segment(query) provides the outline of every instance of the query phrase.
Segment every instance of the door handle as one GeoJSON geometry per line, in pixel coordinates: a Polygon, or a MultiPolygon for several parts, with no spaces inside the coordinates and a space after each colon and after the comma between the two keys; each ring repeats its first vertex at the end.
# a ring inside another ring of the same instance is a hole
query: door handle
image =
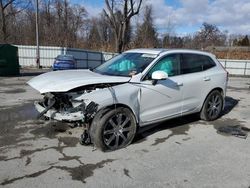
{"type": "Polygon", "coordinates": [[[210,77],[204,77],[203,80],[206,81],[210,81],[211,80],[210,77]]]}
{"type": "Polygon", "coordinates": [[[176,85],[179,86],[183,86],[183,83],[179,82],[177,82],[176,85]]]}

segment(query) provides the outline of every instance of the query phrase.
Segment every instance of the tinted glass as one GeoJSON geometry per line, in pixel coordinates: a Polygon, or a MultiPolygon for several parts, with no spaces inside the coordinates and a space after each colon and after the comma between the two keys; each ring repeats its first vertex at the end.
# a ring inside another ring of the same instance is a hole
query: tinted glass
{"type": "Polygon", "coordinates": [[[215,66],[216,65],[214,61],[209,57],[207,56],[203,56],[203,61],[204,59],[203,64],[204,62],[203,66],[203,70],[206,70],[215,66]]]}
{"type": "Polygon", "coordinates": [[[74,57],[71,55],[58,55],[56,59],[59,60],[72,61],[74,60],[74,57]]]}
{"type": "Polygon", "coordinates": [[[173,55],[168,55],[159,60],[153,67],[149,72],[147,77],[145,78],[150,79],[151,79],[152,75],[152,73],[159,70],[163,71],[167,73],[169,77],[174,76],[179,74],[179,65],[180,55],[178,54],[171,54],[173,55]]]}
{"type": "Polygon", "coordinates": [[[156,55],[152,54],[138,53],[124,53],[115,57],[101,65],[95,69],[93,71],[101,74],[119,76],[131,76],[137,74],[141,72],[155,59],[156,55]]]}
{"type": "Polygon", "coordinates": [[[181,74],[184,74],[198,72],[206,70],[214,66],[215,66],[215,64],[211,58],[207,56],[203,55],[195,54],[182,54],[181,69],[181,74]]]}

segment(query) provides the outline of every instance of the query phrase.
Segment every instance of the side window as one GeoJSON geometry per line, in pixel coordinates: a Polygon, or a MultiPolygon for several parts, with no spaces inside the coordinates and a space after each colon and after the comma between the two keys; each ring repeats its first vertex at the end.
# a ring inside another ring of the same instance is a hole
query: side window
{"type": "Polygon", "coordinates": [[[182,54],[181,67],[181,74],[193,73],[203,71],[208,69],[214,66],[215,66],[215,64],[211,58],[207,56],[203,55],[195,54],[182,54]]]}
{"type": "Polygon", "coordinates": [[[215,66],[216,65],[214,61],[209,57],[207,56],[203,56],[203,70],[206,70],[211,68],[215,66]]]}
{"type": "Polygon", "coordinates": [[[171,54],[173,55],[168,55],[159,60],[150,70],[147,76],[146,75],[146,79],[151,79],[152,73],[159,70],[163,71],[167,73],[169,77],[172,76],[178,75],[179,73],[179,69],[180,55],[178,54],[171,54]]]}

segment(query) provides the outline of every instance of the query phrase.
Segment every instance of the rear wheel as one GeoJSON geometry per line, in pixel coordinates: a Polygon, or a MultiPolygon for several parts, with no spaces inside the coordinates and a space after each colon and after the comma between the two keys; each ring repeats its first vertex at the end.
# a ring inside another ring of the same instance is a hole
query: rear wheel
{"type": "Polygon", "coordinates": [[[207,121],[212,121],[216,119],[220,116],[222,110],[223,104],[223,97],[221,93],[217,90],[213,91],[212,91],[208,96],[205,101],[202,109],[200,113],[200,118],[207,121]]]}
{"type": "Polygon", "coordinates": [[[111,150],[116,150],[125,147],[131,143],[135,135],[136,131],[136,121],[134,116],[130,110],[126,108],[120,107],[119,108],[113,109],[103,115],[101,115],[97,114],[96,118],[94,118],[94,119],[91,126],[91,138],[95,146],[103,151],[111,150]]]}

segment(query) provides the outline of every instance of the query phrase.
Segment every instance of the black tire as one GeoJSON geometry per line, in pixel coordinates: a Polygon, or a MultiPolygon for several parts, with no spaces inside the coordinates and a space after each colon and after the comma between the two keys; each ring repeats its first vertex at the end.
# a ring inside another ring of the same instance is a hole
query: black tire
{"type": "Polygon", "coordinates": [[[203,120],[208,121],[212,121],[216,119],[221,116],[220,115],[223,107],[223,98],[222,94],[218,90],[214,90],[208,95],[203,105],[202,109],[200,113],[200,118],[203,120]]]}
{"type": "Polygon", "coordinates": [[[96,114],[95,118],[93,119],[90,130],[91,139],[93,144],[99,149],[103,151],[111,151],[119,149],[125,147],[131,143],[136,133],[136,120],[133,114],[129,109],[122,107],[117,107],[119,108],[112,109],[104,114],[102,110],[96,114]]]}

